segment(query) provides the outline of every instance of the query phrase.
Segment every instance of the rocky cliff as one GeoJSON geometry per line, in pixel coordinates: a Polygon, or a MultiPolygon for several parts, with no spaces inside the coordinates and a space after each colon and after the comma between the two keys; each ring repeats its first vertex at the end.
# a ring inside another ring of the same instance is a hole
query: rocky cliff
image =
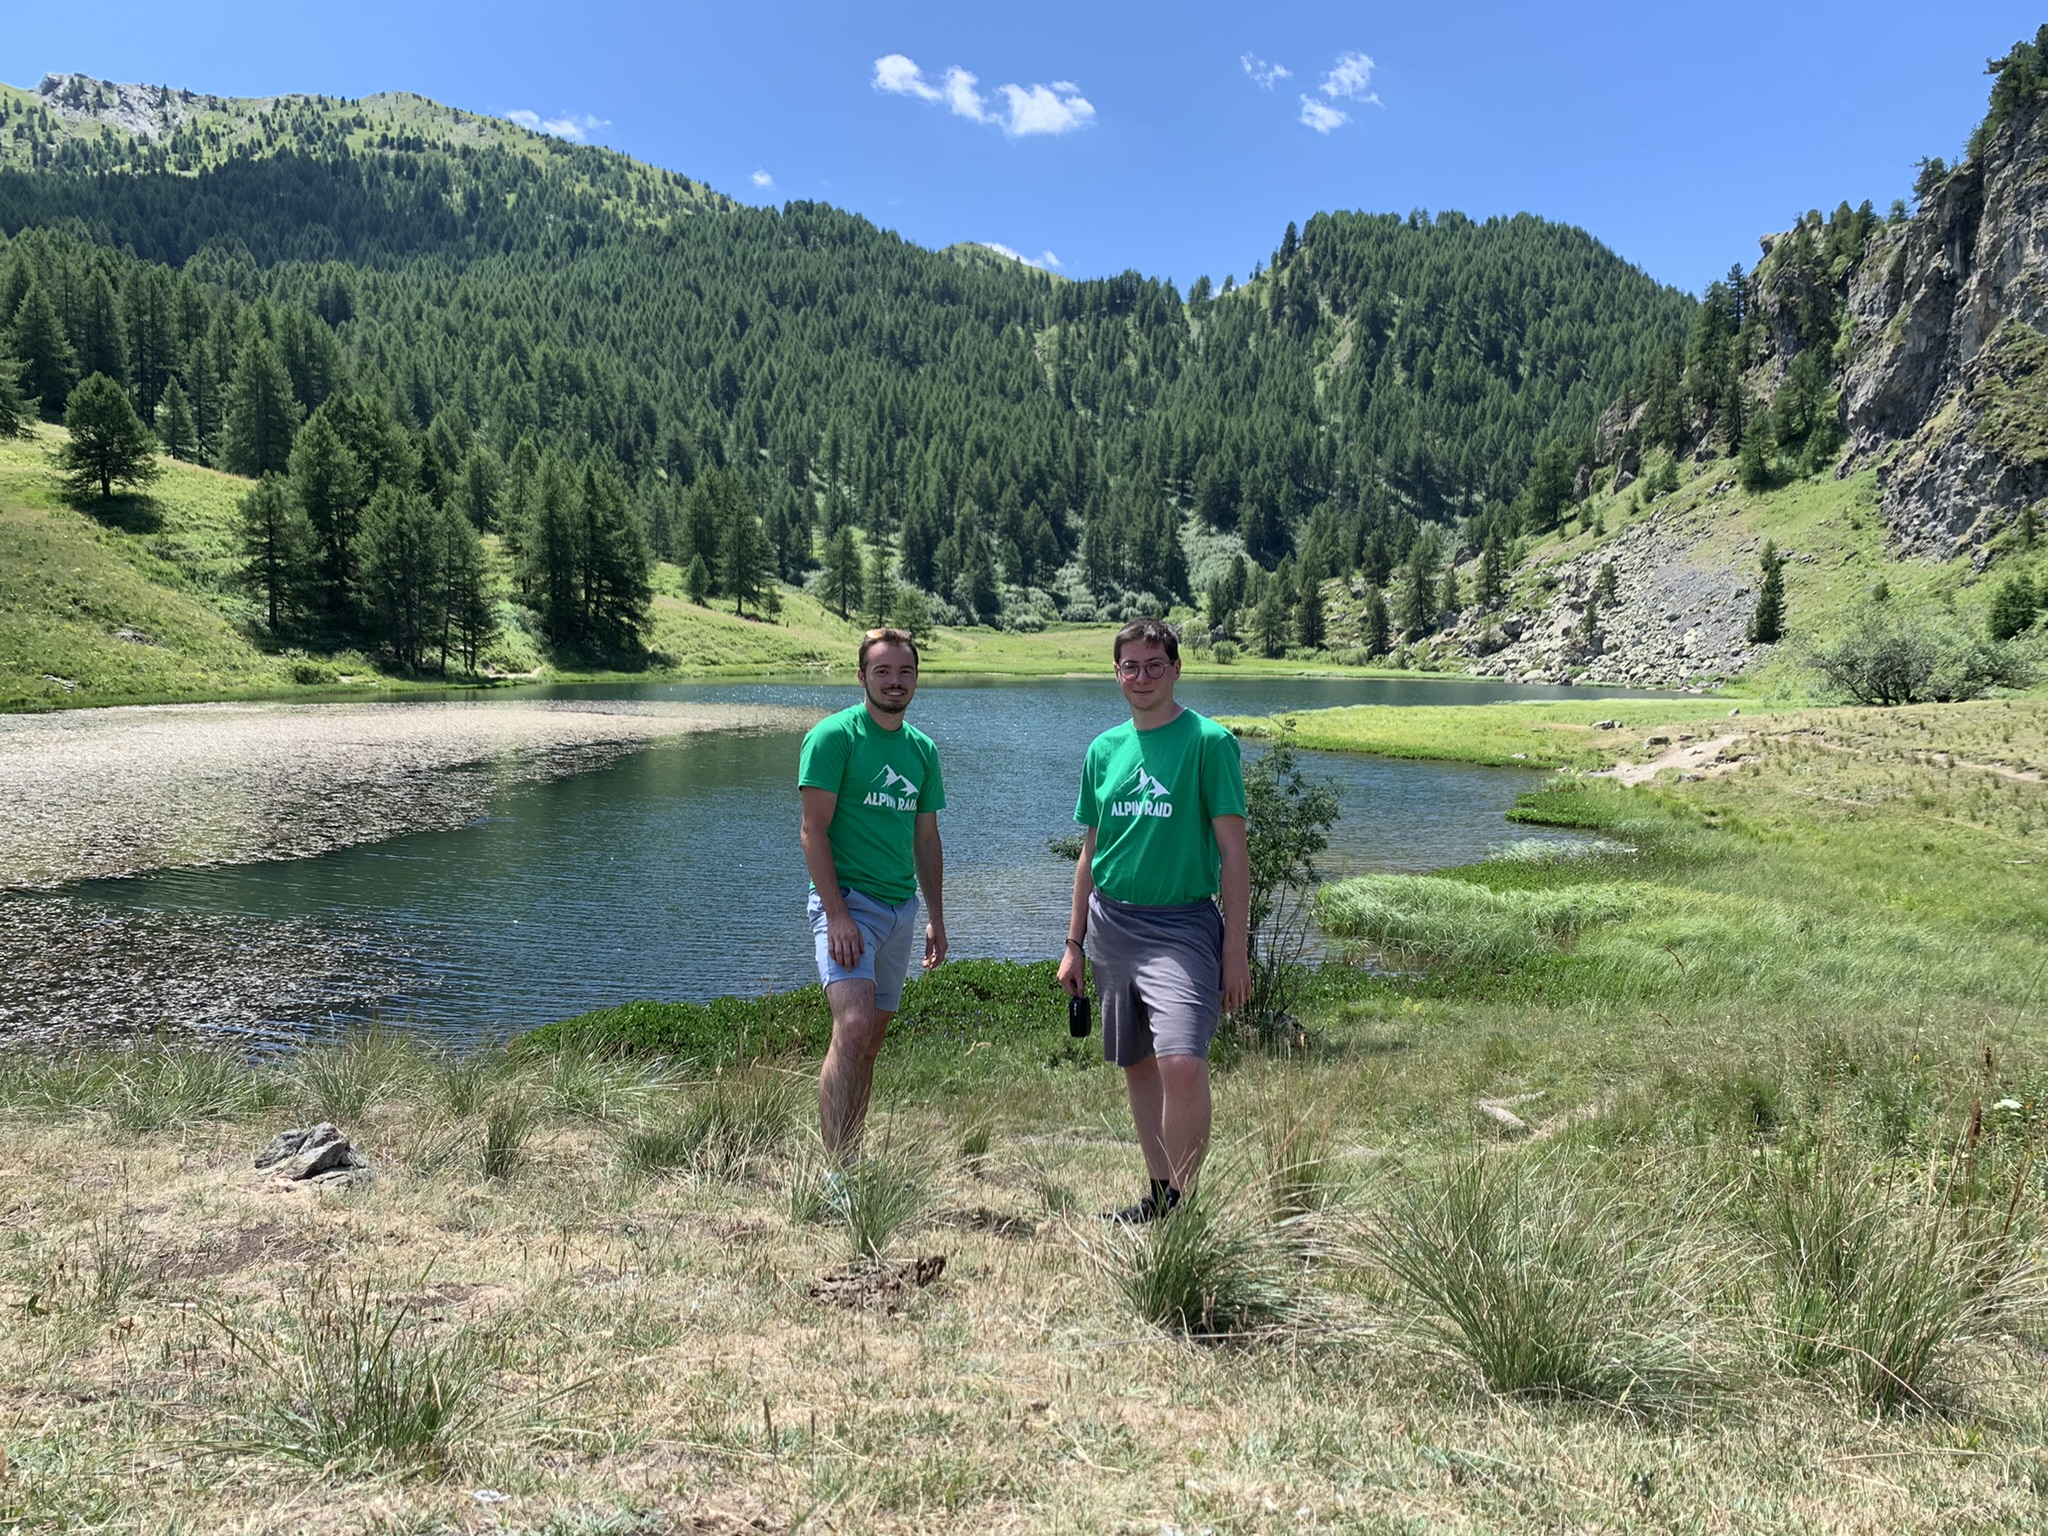
{"type": "Polygon", "coordinates": [[[2048,273],[2048,114],[2034,97],[1990,133],[1966,161],[1925,193],[1915,217],[1875,238],[1846,284],[1851,357],[1842,375],[1842,411],[1851,446],[1842,473],[1877,462],[1882,512],[1897,554],[1941,560],[1972,550],[1981,566],[1987,540],[2016,521],[2023,508],[2048,496],[2048,273]]]}

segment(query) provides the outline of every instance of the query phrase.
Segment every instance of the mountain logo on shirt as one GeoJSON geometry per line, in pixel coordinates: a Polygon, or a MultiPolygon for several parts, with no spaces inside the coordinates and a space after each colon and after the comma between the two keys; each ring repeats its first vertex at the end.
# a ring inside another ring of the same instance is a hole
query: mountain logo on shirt
{"type": "Polygon", "coordinates": [[[880,781],[880,788],[872,790],[867,794],[863,803],[868,806],[899,811],[915,812],[918,808],[920,791],[918,785],[891,765],[885,764],[875,777],[880,781]]]}
{"type": "Polygon", "coordinates": [[[1114,817],[1154,816],[1168,819],[1174,813],[1169,791],[1163,783],[1148,773],[1144,766],[1139,764],[1129,785],[1135,789],[1135,797],[1111,802],[1107,813],[1114,817]]]}

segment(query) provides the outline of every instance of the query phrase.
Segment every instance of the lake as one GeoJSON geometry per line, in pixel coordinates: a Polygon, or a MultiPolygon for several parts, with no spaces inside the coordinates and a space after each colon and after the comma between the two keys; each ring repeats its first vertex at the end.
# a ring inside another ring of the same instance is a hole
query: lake
{"type": "MultiPolygon", "coordinates": [[[[599,771],[501,792],[484,818],[461,830],[413,835],[306,859],[164,873],[70,887],[69,895],[110,910],[310,925],[348,932],[352,949],[387,982],[373,1011],[385,1020],[465,1039],[495,1037],[606,1004],[646,998],[687,999],[788,988],[816,979],[803,907],[807,881],[797,843],[796,734],[714,734],[651,747],[599,771]]],[[[1069,832],[1084,744],[1127,715],[1117,686],[1103,679],[930,679],[922,687],[908,717],[938,742],[945,770],[946,916],[954,955],[1032,959],[1057,956],[1064,932],[1073,866],[1047,849],[1046,838],[1069,832]]],[[[1532,771],[1308,753],[1311,768],[1334,781],[1343,811],[1325,862],[1330,873],[1427,870],[1467,862],[1512,839],[1577,837],[1505,823],[1510,802],[1542,779],[1532,771]]],[[[1355,704],[1416,705],[1585,696],[1572,690],[1449,680],[1243,678],[1184,682],[1181,702],[1216,716],[1355,704]]],[[[858,702],[852,683],[772,682],[520,690],[530,696],[762,702],[825,711],[858,702]]],[[[323,1009],[300,988],[276,1028],[360,1016],[363,1004],[323,1009]]]]}

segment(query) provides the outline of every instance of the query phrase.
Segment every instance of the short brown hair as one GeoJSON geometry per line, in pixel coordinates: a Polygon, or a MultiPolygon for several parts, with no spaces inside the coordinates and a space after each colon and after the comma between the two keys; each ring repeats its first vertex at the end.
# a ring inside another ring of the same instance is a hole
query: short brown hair
{"type": "Polygon", "coordinates": [[[1113,648],[1113,661],[1120,662],[1122,650],[1126,643],[1155,643],[1163,648],[1169,661],[1177,664],[1179,660],[1179,638],[1175,628],[1161,620],[1146,618],[1127,623],[1115,634],[1113,648]]]}
{"type": "Polygon", "coordinates": [[[859,648],[857,670],[864,671],[870,649],[877,644],[900,644],[908,646],[912,653],[914,664],[922,665],[920,655],[914,636],[909,631],[891,627],[883,627],[868,630],[864,635],[859,648]]]}

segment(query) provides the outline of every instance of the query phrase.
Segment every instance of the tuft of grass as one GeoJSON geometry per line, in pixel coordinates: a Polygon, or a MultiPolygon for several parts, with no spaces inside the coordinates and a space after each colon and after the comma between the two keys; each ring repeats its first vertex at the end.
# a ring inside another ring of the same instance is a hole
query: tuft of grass
{"type": "Polygon", "coordinates": [[[1288,1222],[1275,1222],[1261,1202],[1211,1176],[1167,1218],[1135,1229],[1112,1223],[1095,1251],[1118,1293],[1139,1318],[1162,1329],[1204,1339],[1253,1336],[1298,1321],[1303,1312],[1296,1263],[1290,1253],[1288,1222]]]}
{"type": "Polygon", "coordinates": [[[843,1229],[852,1254],[863,1259],[884,1257],[894,1238],[919,1224],[930,1208],[933,1196],[927,1173],[934,1163],[928,1148],[913,1144],[902,1147],[884,1146],[851,1166],[820,1173],[815,1166],[799,1168],[792,1191],[791,1214],[798,1220],[829,1222],[843,1229]]]}
{"type": "Polygon", "coordinates": [[[1398,1284],[1425,1333],[1472,1368],[1495,1393],[1582,1399],[1618,1405],[1665,1403],[1703,1381],[1676,1297],[1665,1282],[1667,1256],[1658,1249],[1677,1236],[1651,1229],[1613,1193],[1554,1163],[1483,1153],[1408,1184],[1367,1234],[1368,1251],[1398,1284]]]}
{"type": "Polygon", "coordinates": [[[538,1118],[531,1101],[515,1093],[506,1093],[492,1100],[485,1108],[480,1153],[481,1172],[487,1180],[504,1181],[513,1179],[526,1160],[526,1145],[538,1118]]]}
{"type": "Polygon", "coordinates": [[[93,1220],[84,1239],[86,1300],[92,1312],[102,1317],[113,1316],[144,1280],[146,1265],[140,1236],[130,1224],[118,1218],[104,1217],[93,1220]]]}
{"type": "Polygon", "coordinates": [[[293,1103],[312,1118],[340,1123],[354,1120],[415,1088],[427,1074],[427,1065],[417,1044],[400,1033],[374,1026],[352,1030],[331,1042],[305,1047],[297,1054],[290,1069],[289,1090],[293,1103]]]}
{"type": "Polygon", "coordinates": [[[539,1081],[542,1108],[551,1115],[605,1122],[628,1120],[665,1099],[677,1086],[677,1078],[664,1060],[605,1056],[572,1044],[554,1052],[545,1062],[539,1081]]]}
{"type": "Polygon", "coordinates": [[[984,1112],[970,1121],[962,1131],[960,1146],[960,1155],[969,1172],[979,1173],[985,1165],[993,1141],[993,1126],[984,1112]]]}
{"type": "Polygon", "coordinates": [[[414,1306],[382,1301],[361,1281],[338,1287],[322,1275],[287,1310],[282,1327],[270,1335],[219,1323],[230,1346],[254,1368],[259,1383],[255,1419],[246,1446],[321,1467],[371,1468],[383,1463],[436,1473],[450,1466],[497,1413],[491,1389],[493,1373],[503,1362],[502,1343],[483,1329],[465,1325],[434,1339],[414,1306]]]}
{"type": "Polygon", "coordinates": [[[27,1115],[62,1115],[85,1111],[102,1113],[123,1130],[160,1130],[255,1112],[276,1101],[277,1083],[233,1053],[206,1045],[169,1045],[150,1042],[115,1049],[80,1052],[55,1058],[39,1058],[26,1051],[11,1053],[0,1065],[0,1106],[27,1115]]]}
{"type": "Polygon", "coordinates": [[[623,1170],[635,1177],[655,1177],[678,1170],[724,1178],[745,1177],[767,1159],[790,1148],[800,1126],[804,1100],[802,1081],[788,1074],[765,1068],[713,1080],[676,1112],[625,1127],[618,1136],[618,1157],[623,1170]]]}
{"type": "Polygon", "coordinates": [[[1788,1170],[1771,1179],[1751,1207],[1772,1280],[1769,1342],[1778,1365],[1797,1374],[1838,1371],[1864,1409],[1881,1414],[1931,1407],[1956,1382],[1959,1357],[1968,1345],[1996,1334],[2025,1274],[2009,1255],[1995,1253],[2001,1238],[1974,1237],[1947,1212],[1917,1207],[1886,1186],[1874,1169],[1827,1157],[1806,1170],[1788,1170]]]}
{"type": "Polygon", "coordinates": [[[503,1074],[503,1058],[493,1053],[477,1051],[465,1053],[436,1053],[428,1062],[429,1090],[447,1112],[459,1118],[477,1114],[487,1103],[494,1086],[503,1074]]]}
{"type": "Polygon", "coordinates": [[[1269,1116],[1264,1122],[1264,1191],[1268,1205],[1277,1222],[1313,1216],[1325,1211],[1335,1199],[1339,1166],[1333,1151],[1332,1121],[1327,1114],[1269,1116]]]}
{"type": "Polygon", "coordinates": [[[1431,876],[1368,875],[1324,886],[1317,899],[1318,916],[1326,933],[1367,942],[1403,964],[1492,967],[1525,963],[1545,950],[1567,945],[1586,929],[1632,915],[1643,904],[1641,892],[1613,882],[1498,890],[1463,880],[1431,876]]]}

